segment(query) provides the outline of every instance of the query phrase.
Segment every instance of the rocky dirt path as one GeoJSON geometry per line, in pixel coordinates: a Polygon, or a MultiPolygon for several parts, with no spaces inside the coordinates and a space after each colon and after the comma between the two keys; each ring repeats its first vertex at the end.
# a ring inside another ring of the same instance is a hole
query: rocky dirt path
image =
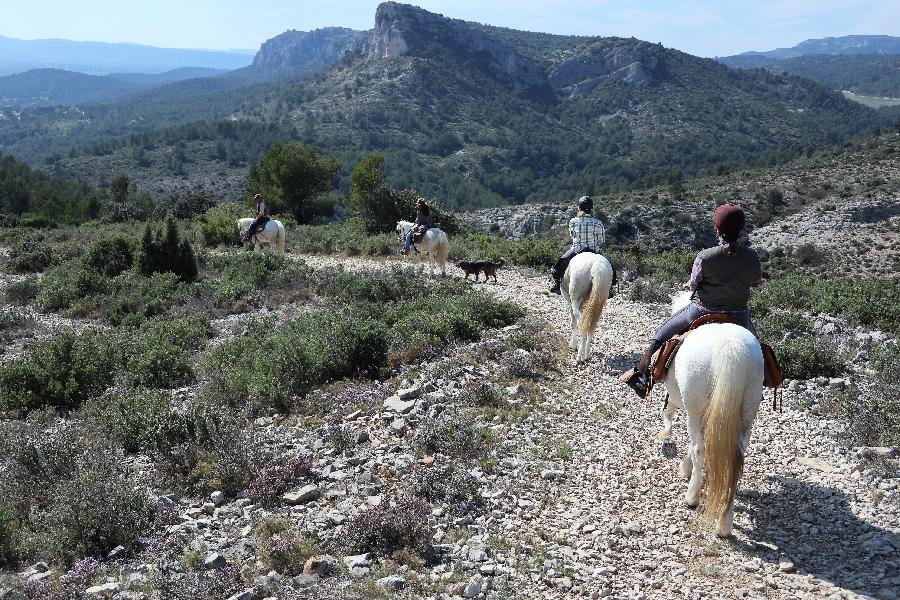
{"type": "MultiPolygon", "coordinates": [[[[719,541],[682,502],[686,484],[676,472],[687,441],[683,421],[675,428],[676,456],[666,457],[655,437],[660,425],[661,390],[643,402],[615,379],[640,351],[656,323],[664,316],[663,308],[629,302],[620,296],[611,301],[601,320],[590,363],[576,368],[571,356],[558,379],[546,388],[547,404],[521,424],[510,427],[501,445],[501,460],[485,491],[493,510],[467,544],[469,552],[455,567],[495,578],[495,588],[514,598],[612,597],[617,598],[895,598],[900,587],[900,531],[897,475],[871,467],[858,451],[839,447],[831,438],[836,425],[798,408],[815,393],[813,382],[787,393],[780,414],[765,402],[757,419],[736,505],[734,538],[719,541]],[[493,560],[485,564],[483,546],[493,560]]],[[[477,284],[478,288],[501,299],[512,301],[551,323],[561,335],[568,335],[568,315],[559,297],[544,293],[545,277],[509,267],[500,273],[501,284],[477,284]]],[[[314,267],[367,271],[412,265],[390,259],[300,256],[314,267]]]]}

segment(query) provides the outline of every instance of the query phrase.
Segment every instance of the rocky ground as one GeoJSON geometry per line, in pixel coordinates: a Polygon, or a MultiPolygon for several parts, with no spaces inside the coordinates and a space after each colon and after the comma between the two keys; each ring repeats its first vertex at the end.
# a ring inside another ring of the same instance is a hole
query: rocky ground
{"type": "MultiPolygon", "coordinates": [[[[611,301],[602,318],[590,362],[577,368],[570,356],[536,383],[542,398],[521,420],[496,418],[488,424],[496,440],[496,463],[473,469],[485,504],[456,512],[442,505],[434,508],[436,558],[433,564],[402,566],[370,556],[326,556],[307,564],[307,574],[288,579],[275,571],[256,577],[255,587],[233,598],[259,598],[263,589],[292,589],[302,597],[372,597],[376,593],[405,597],[564,598],[896,598],[900,583],[900,492],[895,464],[896,449],[851,449],[839,447],[832,438],[839,425],[806,411],[842,381],[792,382],[779,412],[766,401],[757,419],[736,505],[734,538],[720,541],[682,502],[686,484],[678,475],[678,463],[687,441],[682,421],[675,426],[675,453],[656,442],[663,391],[643,402],[616,380],[617,374],[633,362],[665,309],[626,301],[623,294],[611,301]]],[[[344,427],[355,441],[344,455],[328,448],[320,433],[291,418],[257,420],[260,440],[299,455],[313,455],[318,482],[292,487],[280,509],[262,509],[245,497],[230,500],[215,494],[207,499],[159,498],[160,506],[177,516],[144,552],[120,560],[122,568],[95,596],[138,599],[149,575],[174,560],[170,549],[189,547],[208,568],[229,564],[250,570],[257,558],[253,531],[264,517],[287,516],[303,532],[339,538],[344,524],[360,510],[377,505],[433,457],[417,457],[411,442],[425,417],[444,410],[467,382],[499,380],[495,362],[469,363],[473,348],[463,345],[442,358],[406,368],[379,391],[375,407],[343,416],[344,427]]],[[[501,272],[499,284],[474,284],[489,294],[517,303],[561,336],[567,335],[568,317],[560,298],[545,293],[545,277],[509,267],[501,272]]],[[[303,256],[313,268],[367,271],[392,268],[394,260],[303,256]]],[[[514,334],[518,326],[490,334],[482,344],[514,334]]],[[[524,402],[522,389],[504,388],[511,402],[524,402]]],[[[22,577],[41,577],[48,569],[38,564],[22,577]]],[[[240,328],[234,320],[219,324],[224,331],[240,328]]]]}

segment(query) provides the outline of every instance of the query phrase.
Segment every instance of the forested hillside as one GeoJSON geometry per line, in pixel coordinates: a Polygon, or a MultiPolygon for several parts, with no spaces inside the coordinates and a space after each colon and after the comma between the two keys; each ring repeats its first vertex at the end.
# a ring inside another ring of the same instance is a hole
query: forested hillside
{"type": "Polygon", "coordinates": [[[892,121],[891,115],[862,107],[807,79],[765,72],[732,70],[718,63],[634,39],[559,36],[509,30],[452,20],[406,5],[386,3],[379,7],[374,29],[366,35],[339,29],[280,36],[244,75],[202,79],[165,86],[123,104],[0,113],[0,150],[34,162],[50,162],[63,173],[101,185],[121,171],[155,194],[201,188],[222,199],[240,195],[247,168],[274,141],[310,142],[343,163],[340,185],[346,189],[350,169],[371,151],[384,152],[391,186],[412,187],[453,207],[492,206],[572,196],[587,190],[617,190],[652,185],[707,172],[723,173],[741,166],[777,163],[892,121]],[[264,73],[299,72],[304,74],[258,84],[264,73]]]}

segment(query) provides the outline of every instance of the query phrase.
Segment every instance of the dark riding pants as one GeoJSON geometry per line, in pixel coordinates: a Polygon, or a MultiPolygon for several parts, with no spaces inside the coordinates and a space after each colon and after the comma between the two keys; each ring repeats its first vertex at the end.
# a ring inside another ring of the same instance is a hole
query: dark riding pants
{"type": "Polygon", "coordinates": [[[264,228],[266,224],[269,220],[269,217],[262,216],[255,219],[248,230],[247,237],[249,238],[251,237],[260,230],[264,228]]]}
{"type": "MultiPolygon", "coordinates": [[[[551,273],[552,278],[558,281],[561,281],[570,262],[576,255],[582,252],[593,252],[590,250],[582,250],[580,251],[570,248],[555,264],[552,268],[551,273]]],[[[617,276],[616,269],[612,267],[613,276],[612,279],[612,285],[615,286],[617,282],[617,276]]]]}
{"type": "Polygon", "coordinates": [[[752,322],[749,310],[737,311],[709,310],[691,301],[689,304],[673,315],[658,327],[653,336],[646,355],[648,358],[661,347],[665,341],[677,335],[685,333],[696,319],[711,313],[723,313],[733,316],[738,322],[742,326],[758,337],[754,326],[752,322]]]}

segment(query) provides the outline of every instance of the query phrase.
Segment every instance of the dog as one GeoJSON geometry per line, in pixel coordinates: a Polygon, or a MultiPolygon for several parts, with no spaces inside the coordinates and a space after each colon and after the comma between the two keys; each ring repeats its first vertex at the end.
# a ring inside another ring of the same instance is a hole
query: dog
{"type": "Polygon", "coordinates": [[[488,281],[488,276],[493,276],[495,282],[497,282],[496,270],[505,265],[505,261],[501,258],[496,261],[482,261],[464,260],[456,263],[456,266],[464,271],[465,275],[464,279],[468,279],[469,275],[474,274],[476,277],[475,282],[479,281],[479,276],[482,271],[485,275],[485,281],[488,281]]]}

